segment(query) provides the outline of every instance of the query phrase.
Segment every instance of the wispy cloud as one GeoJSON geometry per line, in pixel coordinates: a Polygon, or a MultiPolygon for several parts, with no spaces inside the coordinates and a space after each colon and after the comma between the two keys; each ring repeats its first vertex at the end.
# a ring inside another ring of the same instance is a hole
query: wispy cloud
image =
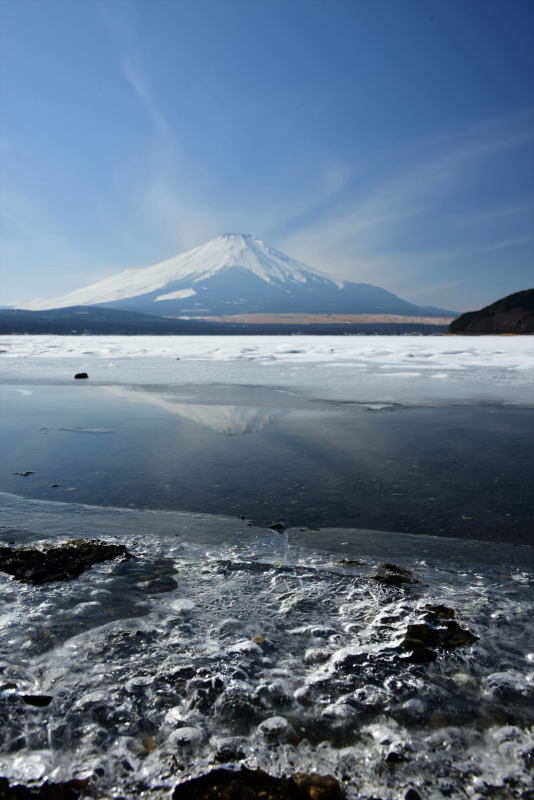
{"type": "Polygon", "coordinates": [[[153,91],[149,85],[148,80],[130,55],[124,55],[121,60],[120,68],[124,77],[134,92],[158,132],[167,136],[171,135],[170,128],[154,97],[153,91]]]}
{"type": "MultiPolygon", "coordinates": [[[[534,143],[534,115],[530,109],[505,119],[494,120],[463,132],[452,134],[446,139],[440,139],[438,148],[433,141],[420,148],[428,153],[424,156],[412,155],[411,163],[399,165],[394,175],[378,180],[375,186],[359,194],[346,205],[298,227],[283,238],[281,244],[288,252],[343,277],[363,280],[396,278],[407,254],[401,250],[395,253],[394,237],[407,223],[424,222],[432,212],[432,207],[450,192],[460,188],[493,157],[534,143]]],[[[482,242],[471,249],[479,252],[514,246],[530,240],[530,236],[521,236],[500,242],[482,242]]],[[[425,254],[425,258],[443,258],[439,247],[436,252],[425,254]]],[[[492,209],[492,215],[498,215],[499,211],[492,209]]]]}

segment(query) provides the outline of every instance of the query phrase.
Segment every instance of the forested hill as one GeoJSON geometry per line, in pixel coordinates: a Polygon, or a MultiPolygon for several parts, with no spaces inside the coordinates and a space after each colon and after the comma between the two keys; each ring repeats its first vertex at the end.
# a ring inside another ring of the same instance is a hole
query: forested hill
{"type": "Polygon", "coordinates": [[[455,334],[534,334],[534,288],[509,295],[477,311],[467,312],[456,319],[449,325],[449,332],[455,334]]]}

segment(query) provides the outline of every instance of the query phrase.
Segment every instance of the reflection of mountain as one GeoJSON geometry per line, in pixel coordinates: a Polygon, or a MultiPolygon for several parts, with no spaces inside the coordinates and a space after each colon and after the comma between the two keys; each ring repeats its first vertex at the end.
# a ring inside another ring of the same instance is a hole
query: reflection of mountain
{"type": "Polygon", "coordinates": [[[230,436],[255,432],[260,430],[282,415],[288,413],[288,409],[279,409],[249,406],[196,404],[188,403],[176,403],[167,396],[153,392],[135,390],[120,386],[100,387],[115,396],[123,398],[129,401],[154,405],[176,415],[225,435],[230,436]]]}

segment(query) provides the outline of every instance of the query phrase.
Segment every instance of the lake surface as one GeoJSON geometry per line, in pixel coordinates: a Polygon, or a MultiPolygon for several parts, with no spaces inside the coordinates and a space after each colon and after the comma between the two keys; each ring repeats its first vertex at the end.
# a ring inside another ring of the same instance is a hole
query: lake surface
{"type": "Polygon", "coordinates": [[[243,385],[161,386],[77,385],[0,387],[0,403],[3,410],[0,435],[4,444],[0,490],[37,498],[117,506],[195,511],[246,517],[261,526],[281,521],[286,525],[359,527],[530,544],[534,517],[532,458],[534,439],[533,410],[526,408],[492,405],[406,405],[384,402],[325,401],[306,397],[292,391],[243,385]]]}
{"type": "Polygon", "coordinates": [[[0,572],[0,774],[22,783],[88,778],[95,797],[163,799],[177,783],[224,764],[258,766],[277,776],[305,770],[335,775],[352,799],[403,798],[411,788],[424,798],[528,798],[531,785],[534,716],[533,381],[534,350],[529,337],[304,337],[227,340],[215,337],[3,337],[0,434],[0,545],[47,546],[82,537],[124,544],[134,558],[100,563],[74,580],[31,586],[0,572]],[[27,705],[24,696],[48,697],[46,706],[27,705]],[[89,371],[90,381],[73,381],[73,373],[89,371]],[[422,630],[431,644],[412,644],[422,630]]]}

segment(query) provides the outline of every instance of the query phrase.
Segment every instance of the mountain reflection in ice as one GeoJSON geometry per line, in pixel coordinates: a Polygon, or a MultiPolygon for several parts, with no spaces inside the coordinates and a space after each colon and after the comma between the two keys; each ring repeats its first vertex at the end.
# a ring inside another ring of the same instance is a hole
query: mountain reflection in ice
{"type": "Polygon", "coordinates": [[[229,436],[251,433],[261,430],[276,419],[288,413],[288,409],[281,409],[243,405],[232,405],[181,403],[176,402],[169,396],[160,393],[137,390],[120,386],[101,387],[107,392],[130,401],[153,405],[164,410],[222,434],[229,436]]]}

